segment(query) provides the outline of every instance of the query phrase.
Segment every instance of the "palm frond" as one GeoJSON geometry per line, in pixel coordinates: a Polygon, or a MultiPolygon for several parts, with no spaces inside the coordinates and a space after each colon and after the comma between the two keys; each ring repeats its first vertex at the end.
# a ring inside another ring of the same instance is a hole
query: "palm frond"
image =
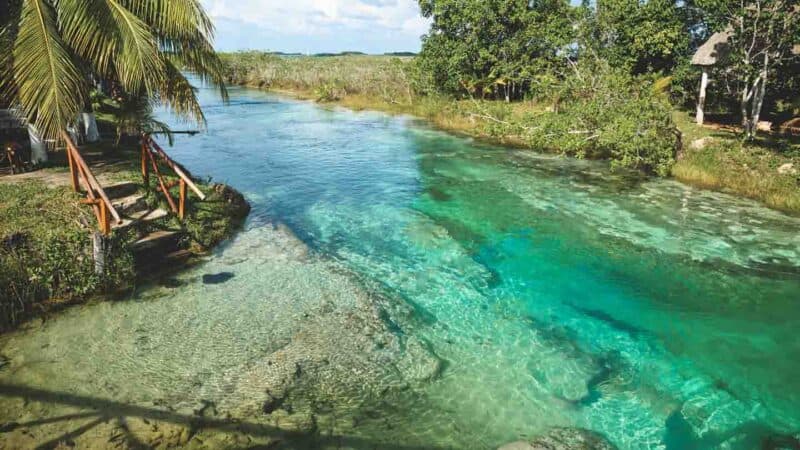
{"type": "Polygon", "coordinates": [[[119,46],[120,37],[117,31],[117,24],[106,0],[58,0],[58,13],[59,23],[64,41],[85,61],[91,63],[100,76],[108,76],[113,68],[113,62],[119,46]]]}
{"type": "Polygon", "coordinates": [[[207,15],[199,1],[195,0],[119,0],[123,5],[156,30],[162,35],[178,39],[192,38],[199,32],[207,39],[212,39],[214,32],[213,23],[207,15]]]}
{"type": "Polygon", "coordinates": [[[225,69],[221,60],[215,51],[211,43],[203,39],[178,41],[163,39],[161,45],[164,53],[177,68],[188,71],[200,78],[202,82],[216,86],[219,90],[220,95],[224,101],[228,102],[228,93],[225,84],[225,69]]]}
{"type": "Polygon", "coordinates": [[[14,29],[15,22],[9,17],[0,17],[0,104],[9,104],[14,96],[13,83],[13,79],[12,60],[14,29]]]}
{"type": "Polygon", "coordinates": [[[83,100],[86,90],[85,78],[78,69],[72,56],[59,35],[55,11],[45,0],[24,0],[22,7],[20,24],[13,50],[13,61],[14,83],[17,90],[16,98],[28,120],[32,121],[45,138],[57,138],[62,130],[74,120],[83,105],[83,100]]]}
{"type": "Polygon", "coordinates": [[[175,65],[170,60],[165,58],[164,62],[167,75],[166,80],[156,94],[156,101],[172,110],[177,115],[181,117],[194,119],[200,127],[205,127],[205,117],[196,94],[196,90],[175,65]]]}
{"type": "Polygon", "coordinates": [[[117,76],[124,89],[128,92],[135,93],[144,90],[148,92],[153,92],[164,83],[165,74],[163,61],[160,55],[157,41],[147,24],[116,0],[105,0],[108,4],[120,37],[118,50],[119,52],[114,61],[117,76]]]}

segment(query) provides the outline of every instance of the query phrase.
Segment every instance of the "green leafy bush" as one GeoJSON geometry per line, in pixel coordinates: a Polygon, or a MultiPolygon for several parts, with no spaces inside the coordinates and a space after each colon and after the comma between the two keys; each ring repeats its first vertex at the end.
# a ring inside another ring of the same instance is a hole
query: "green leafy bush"
{"type": "Polygon", "coordinates": [[[572,74],[549,93],[553,111],[542,113],[530,114],[525,122],[519,125],[520,132],[534,148],[545,148],[578,157],[609,158],[613,166],[637,169],[666,176],[675,162],[675,155],[680,141],[677,129],[672,121],[670,104],[666,98],[655,90],[652,83],[647,80],[632,77],[626,72],[613,69],[603,62],[595,61],[576,65],[572,74]]]}

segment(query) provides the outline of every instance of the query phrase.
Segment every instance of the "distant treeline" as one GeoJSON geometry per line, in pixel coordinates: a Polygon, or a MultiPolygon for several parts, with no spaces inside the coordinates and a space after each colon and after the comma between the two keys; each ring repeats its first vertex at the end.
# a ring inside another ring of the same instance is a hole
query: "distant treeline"
{"type": "MultiPolygon", "coordinates": [[[[360,51],[344,51],[337,53],[332,53],[324,52],[322,53],[306,54],[295,52],[269,51],[264,53],[272,55],[290,57],[310,56],[313,57],[327,57],[350,56],[368,56],[368,54],[360,51]]],[[[415,52],[388,52],[383,54],[384,56],[407,57],[413,57],[417,55],[415,52]]]]}

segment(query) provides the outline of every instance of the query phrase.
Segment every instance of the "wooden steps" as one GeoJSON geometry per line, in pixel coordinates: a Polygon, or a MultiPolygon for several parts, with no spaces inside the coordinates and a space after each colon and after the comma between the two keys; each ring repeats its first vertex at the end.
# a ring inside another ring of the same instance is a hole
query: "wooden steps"
{"type": "Polygon", "coordinates": [[[138,233],[138,239],[132,243],[135,266],[140,277],[145,277],[183,267],[194,254],[190,251],[182,248],[184,232],[179,230],[166,229],[166,223],[162,220],[170,216],[169,211],[161,208],[152,208],[147,204],[145,195],[141,191],[140,185],[133,183],[119,183],[105,188],[106,192],[112,203],[123,219],[122,223],[112,224],[113,230],[132,229],[138,233]]]}
{"type": "Polygon", "coordinates": [[[120,229],[148,222],[152,222],[168,216],[169,212],[160,208],[155,209],[145,209],[127,214],[123,211],[122,216],[123,220],[121,223],[112,225],[112,229],[120,229]]]}

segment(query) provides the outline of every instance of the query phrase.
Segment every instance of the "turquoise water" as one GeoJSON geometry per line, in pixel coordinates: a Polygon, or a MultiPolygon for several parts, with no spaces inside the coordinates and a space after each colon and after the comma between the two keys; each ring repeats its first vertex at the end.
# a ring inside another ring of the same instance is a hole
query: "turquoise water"
{"type": "Polygon", "coordinates": [[[264,377],[258,362],[297,342],[304,351],[355,346],[368,319],[351,326],[346,311],[379,295],[385,327],[407,350],[417,341],[441,362],[438,375],[394,389],[360,384],[361,379],[392,381],[366,358],[350,355],[338,365],[353,369],[353,377],[338,374],[295,395],[321,399],[361,419],[333,432],[368,438],[374,445],[400,441],[423,447],[488,448],[536,434],[552,426],[577,426],[596,430],[624,449],[750,449],[800,431],[800,221],[743,200],[666,181],[609,172],[604,165],[488,146],[435,131],[408,118],[332,109],[234,87],[228,107],[203,90],[209,133],[179,139],[170,153],[197,174],[208,174],[243,191],[254,207],[244,231],[203,265],[178,277],[175,285],[142,288],[128,301],[75,309],[37,329],[11,336],[2,343],[4,353],[25,362],[17,372],[0,371],[1,379],[141,403],[190,403],[209,398],[236,408],[263,392],[240,379],[264,377]],[[310,310],[342,310],[312,325],[302,323],[310,310]],[[225,272],[234,276],[221,285],[203,284],[201,274],[225,272]],[[89,375],[93,386],[79,386],[89,375]]]}

